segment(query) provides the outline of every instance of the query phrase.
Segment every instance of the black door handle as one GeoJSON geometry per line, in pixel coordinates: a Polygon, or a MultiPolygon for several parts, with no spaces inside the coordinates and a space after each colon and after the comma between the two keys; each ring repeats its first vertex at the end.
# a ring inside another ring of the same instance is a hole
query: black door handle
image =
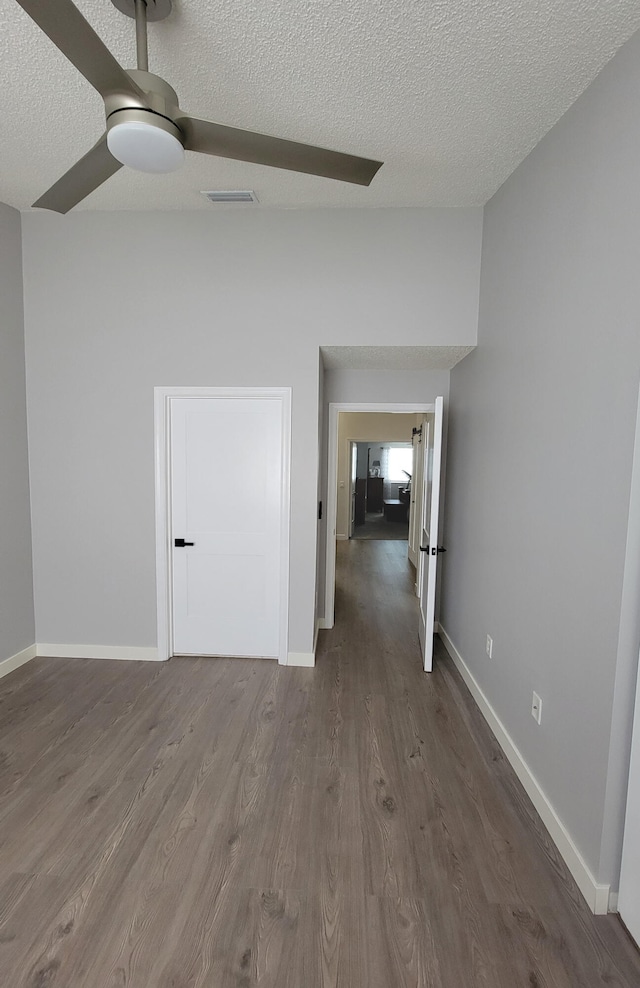
{"type": "Polygon", "coordinates": [[[187,542],[182,538],[175,538],[174,543],[175,547],[179,547],[192,546],[196,543],[192,542],[187,542]]]}
{"type": "Polygon", "coordinates": [[[428,545],[426,546],[420,546],[420,551],[423,552],[427,552],[429,551],[429,547],[428,545]]]}
{"type": "Polygon", "coordinates": [[[446,552],[446,548],[442,546],[438,546],[437,548],[435,547],[432,548],[432,555],[436,555],[437,554],[446,552]]]}

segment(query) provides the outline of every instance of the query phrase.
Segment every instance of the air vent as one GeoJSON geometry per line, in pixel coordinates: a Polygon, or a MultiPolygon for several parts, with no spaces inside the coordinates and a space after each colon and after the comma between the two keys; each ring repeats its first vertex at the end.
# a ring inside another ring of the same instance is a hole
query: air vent
{"type": "Polygon", "coordinates": [[[233,190],[228,191],[224,190],[220,191],[203,191],[200,193],[213,204],[226,203],[257,203],[258,199],[254,192],[250,190],[243,191],[233,190]]]}

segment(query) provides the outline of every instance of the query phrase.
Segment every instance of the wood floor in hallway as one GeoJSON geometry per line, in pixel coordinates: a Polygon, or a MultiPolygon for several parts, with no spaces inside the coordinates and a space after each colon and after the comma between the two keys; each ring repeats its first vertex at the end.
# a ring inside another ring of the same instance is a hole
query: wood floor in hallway
{"type": "Polygon", "coordinates": [[[640,957],[615,917],[592,917],[444,651],[438,648],[433,675],[422,674],[417,643],[417,615],[404,543],[361,541],[340,544],[336,627],[322,633],[316,669],[286,669],[267,661],[184,658],[166,664],[37,659],[0,682],[0,984],[9,988],[469,988],[638,988],[640,957]]]}

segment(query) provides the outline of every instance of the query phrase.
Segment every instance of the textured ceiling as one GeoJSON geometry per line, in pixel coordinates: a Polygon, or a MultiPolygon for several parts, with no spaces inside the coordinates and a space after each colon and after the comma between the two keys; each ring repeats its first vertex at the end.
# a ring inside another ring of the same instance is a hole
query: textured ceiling
{"type": "MultiPolygon", "coordinates": [[[[141,175],[124,168],[77,209],[205,209],[322,206],[458,206],[483,204],[596,75],[602,66],[640,25],[639,0],[299,0],[175,0],[170,18],[150,26],[150,68],[176,88],[184,109],[223,123],[384,160],[385,164],[369,189],[278,170],[192,154],[181,171],[168,176],[141,175]],[[213,207],[199,196],[199,189],[255,189],[260,206],[213,207]]],[[[101,99],[13,0],[0,0],[0,200],[25,209],[93,144],[105,127],[101,99]]],[[[107,0],[78,0],[78,6],[125,68],[135,65],[134,24],[107,0]]]]}
{"type": "Polygon", "coordinates": [[[325,370],[347,369],[356,370],[450,370],[475,348],[471,346],[322,346],[321,353],[325,370]]]}

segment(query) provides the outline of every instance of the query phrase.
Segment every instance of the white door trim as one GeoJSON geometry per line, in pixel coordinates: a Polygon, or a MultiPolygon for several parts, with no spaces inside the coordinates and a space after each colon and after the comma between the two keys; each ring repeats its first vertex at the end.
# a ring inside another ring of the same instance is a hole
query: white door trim
{"type": "Polygon", "coordinates": [[[357,440],[347,440],[349,452],[348,458],[349,468],[348,491],[348,538],[352,538],[354,526],[354,498],[355,488],[353,474],[353,454],[354,446],[356,449],[356,462],[357,460],[357,440]]]}
{"type": "Polygon", "coordinates": [[[155,520],[158,659],[167,660],[173,654],[171,544],[170,461],[170,415],[172,398],[271,398],[281,401],[283,410],[282,429],[281,544],[279,643],[278,660],[280,664],[287,664],[288,634],[290,496],[291,422],[291,388],[266,387],[262,388],[194,387],[154,387],[155,520]]]}
{"type": "Polygon", "coordinates": [[[416,579],[414,587],[417,596],[419,592],[419,549],[421,532],[422,502],[424,496],[423,483],[423,457],[424,445],[422,441],[422,433],[417,440],[415,432],[412,437],[413,459],[413,475],[411,487],[411,497],[409,517],[408,557],[416,571],[416,579]]]}
{"type": "Polygon", "coordinates": [[[364,403],[330,402],[329,406],[328,429],[328,470],[326,546],[325,600],[325,613],[319,624],[323,629],[330,629],[334,625],[337,504],[338,416],[340,412],[367,412],[421,414],[435,410],[435,402],[419,403],[364,403]]]}

